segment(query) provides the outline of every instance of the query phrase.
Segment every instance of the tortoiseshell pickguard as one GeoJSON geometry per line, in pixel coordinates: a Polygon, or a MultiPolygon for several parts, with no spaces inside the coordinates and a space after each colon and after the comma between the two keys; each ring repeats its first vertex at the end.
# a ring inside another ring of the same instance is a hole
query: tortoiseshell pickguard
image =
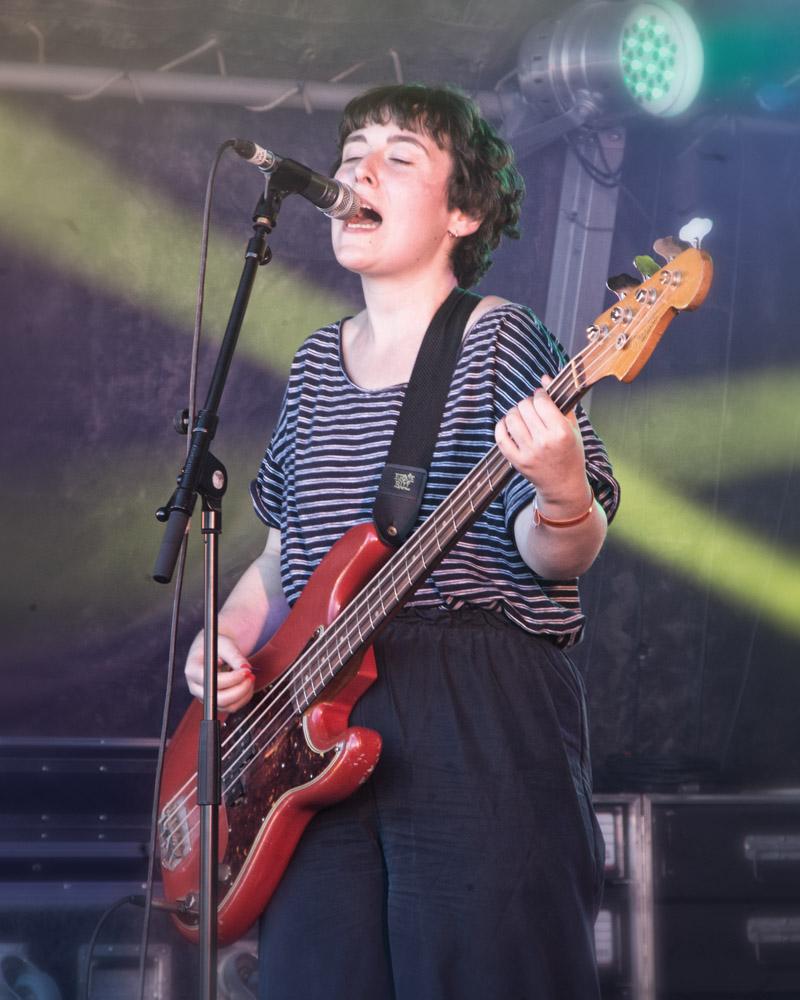
{"type": "MultiPolygon", "coordinates": [[[[225,797],[229,833],[223,871],[226,877],[220,891],[236,879],[253,847],[256,838],[274,806],[285,793],[311,782],[325,770],[336,756],[336,748],[319,755],[311,749],[305,738],[301,715],[295,715],[290,722],[268,746],[257,750],[258,760],[250,763],[241,776],[241,795],[231,802],[229,791],[225,797]]],[[[246,714],[247,709],[227,717],[225,729],[229,732],[236,727],[238,716],[246,714]]]]}

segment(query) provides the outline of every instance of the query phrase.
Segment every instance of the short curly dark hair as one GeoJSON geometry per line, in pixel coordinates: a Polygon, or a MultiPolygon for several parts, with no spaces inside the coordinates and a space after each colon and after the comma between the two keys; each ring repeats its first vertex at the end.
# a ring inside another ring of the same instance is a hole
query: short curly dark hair
{"type": "Polygon", "coordinates": [[[454,274],[461,287],[471,287],[485,274],[491,264],[491,251],[496,248],[502,235],[518,239],[520,210],[525,191],[524,182],[514,163],[513,151],[482,116],[476,104],[466,95],[451,86],[431,86],[415,83],[406,85],[388,85],[374,88],[351,100],[346,107],[339,128],[338,148],[339,156],[333,170],[338,169],[344,142],[350,133],[368,124],[396,122],[400,127],[423,132],[452,154],[453,168],[448,187],[448,208],[461,210],[483,221],[476,232],[459,240],[453,249],[452,260],[454,274]]]}

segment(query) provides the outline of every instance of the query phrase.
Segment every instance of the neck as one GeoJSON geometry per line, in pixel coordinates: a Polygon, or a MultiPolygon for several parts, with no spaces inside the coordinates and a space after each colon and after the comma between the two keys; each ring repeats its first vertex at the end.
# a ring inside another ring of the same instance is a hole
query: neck
{"type": "Polygon", "coordinates": [[[366,310],[366,332],[375,345],[379,347],[400,341],[406,345],[419,345],[435,312],[457,283],[453,273],[448,269],[441,273],[427,272],[411,279],[377,278],[362,277],[362,285],[366,310]]]}

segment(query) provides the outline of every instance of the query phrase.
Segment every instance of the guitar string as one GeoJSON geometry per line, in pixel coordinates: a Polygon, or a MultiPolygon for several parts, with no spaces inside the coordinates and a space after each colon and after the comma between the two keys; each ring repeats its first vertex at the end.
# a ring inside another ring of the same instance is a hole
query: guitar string
{"type": "MultiPolygon", "coordinates": [[[[293,692],[267,719],[263,729],[251,737],[251,743],[269,745],[300,715],[295,706],[295,696],[293,692]]],[[[189,808],[189,804],[196,794],[196,790],[193,786],[189,794],[177,807],[186,806],[187,812],[180,829],[180,844],[170,844],[175,849],[188,846],[199,825],[195,818],[199,808],[196,803],[189,808]]],[[[296,662],[278,679],[279,690],[268,693],[273,696],[269,706],[259,705],[260,715],[251,728],[263,720],[265,715],[287,690],[293,688],[298,675],[302,673],[296,662]]],[[[339,657],[340,664],[345,664],[354,655],[352,647],[353,633],[351,629],[338,638],[333,652],[339,657]],[[345,655],[340,654],[343,644],[346,648],[345,655]]],[[[244,763],[224,790],[226,794],[260,756],[260,749],[251,760],[244,763]]],[[[227,764],[231,753],[235,751],[235,747],[227,752],[223,782],[242,759],[245,754],[240,754],[236,761],[227,764]]],[[[424,569],[426,562],[422,553],[417,553],[415,561],[424,569]]],[[[363,635],[358,628],[359,646],[364,644],[363,635]]],[[[304,691],[308,684],[308,679],[300,687],[304,691]]],[[[243,753],[247,754],[248,746],[243,753]]]]}
{"type": "MultiPolygon", "coordinates": [[[[592,353],[603,355],[612,353],[618,349],[612,339],[611,332],[615,324],[612,324],[607,335],[589,344],[555,377],[548,390],[557,406],[565,403],[575,391],[575,371],[578,362],[588,357],[592,353]],[[566,390],[562,399],[561,390],[566,390]]],[[[334,624],[339,627],[325,634],[326,642],[328,646],[336,639],[333,653],[338,655],[340,667],[354,656],[351,641],[353,634],[350,620],[355,617],[360,645],[364,645],[365,641],[358,622],[360,606],[369,601],[371,595],[360,595],[345,609],[345,613],[334,624]],[[342,658],[341,652],[343,641],[347,649],[346,657],[342,658]],[[346,631],[344,636],[338,635],[342,630],[346,631]]],[[[303,674],[306,660],[319,653],[311,646],[279,679],[278,687],[268,694],[273,698],[267,706],[260,702],[237,726],[225,741],[226,747],[233,740],[242,741],[237,739],[237,735],[257,711],[261,714],[247,729],[252,730],[262,719],[288,687],[292,687],[296,695],[295,681],[303,674]]],[[[451,516],[464,514],[466,507],[457,495],[465,491],[461,488],[477,471],[481,464],[489,466],[494,459],[501,458],[501,465],[509,466],[507,471],[512,471],[506,460],[500,456],[499,450],[495,445],[474,468],[472,472],[442,504],[436,513],[440,514],[447,505],[456,508],[450,512],[451,516]]],[[[378,591],[379,604],[386,615],[385,607],[380,590],[380,584],[387,582],[379,580],[380,575],[392,575],[391,583],[398,603],[396,581],[393,577],[395,568],[390,559],[381,569],[367,589],[371,592],[378,591]]],[[[323,671],[326,658],[329,662],[331,658],[330,653],[317,668],[307,674],[299,689],[304,692],[310,683],[312,691],[312,700],[317,694],[313,678],[315,673],[319,674],[320,681],[324,686],[323,671]]],[[[295,708],[295,698],[291,697],[267,722],[267,727],[250,739],[258,741],[266,734],[267,730],[287,708],[291,710],[295,708]]],[[[177,798],[196,778],[196,774],[190,777],[165,805],[162,815],[166,818],[167,811],[177,798]]],[[[593,376],[603,358],[592,358],[592,364],[583,366],[583,378],[593,376]]],[[[227,768],[223,775],[223,781],[241,760],[242,755],[227,766],[227,760],[236,749],[235,745],[226,751],[225,760],[227,768]]],[[[424,542],[429,541],[430,529],[426,532],[424,524],[413,541],[417,544],[411,547],[422,548],[424,542]]],[[[424,552],[407,554],[405,562],[410,563],[412,559],[424,570],[426,563],[424,552]]],[[[290,718],[282,722],[278,731],[269,737],[269,742],[277,738],[295,713],[290,711],[290,718]]],[[[249,765],[249,761],[235,776],[235,780],[239,780],[249,765]]],[[[432,530],[436,537],[437,550],[441,551],[435,523],[432,530]]],[[[474,511],[471,492],[467,492],[468,506],[474,511]]],[[[197,809],[197,805],[186,817],[186,821],[190,821],[192,814],[197,809]]],[[[176,809],[180,809],[188,800],[176,803],[176,809]]],[[[487,468],[490,485],[494,488],[490,472],[487,468]]],[[[633,330],[635,318],[630,321],[629,330],[633,330]]],[[[406,565],[405,572],[409,572],[412,566],[406,565]]],[[[227,792],[233,785],[229,785],[225,790],[227,792]]],[[[435,520],[442,520],[441,515],[435,520]]],[[[576,388],[583,389],[583,385],[576,388]]]]}
{"type": "MultiPolygon", "coordinates": [[[[236,772],[231,783],[226,785],[224,794],[228,793],[235,783],[241,779],[252,764],[257,762],[261,752],[259,747],[269,746],[305,709],[297,709],[295,680],[303,678],[299,688],[306,699],[305,708],[317,694],[314,672],[318,674],[324,688],[323,668],[326,664],[330,670],[331,653],[329,648],[328,657],[313,671],[304,674],[304,664],[298,664],[286,671],[272,695],[270,703],[266,706],[261,706],[260,716],[250,729],[255,727],[288,687],[292,687],[295,693],[267,720],[263,729],[248,741],[245,753],[255,744],[256,750],[251,761],[246,761],[236,772]],[[312,694],[309,698],[307,689],[310,685],[312,694]]],[[[167,841],[171,853],[188,847],[199,825],[193,821],[198,808],[196,804],[194,808],[188,809],[184,822],[179,829],[179,837],[175,830],[171,831],[167,841]]],[[[352,630],[345,621],[339,631],[333,651],[339,660],[340,666],[354,655],[352,644],[352,630]],[[347,651],[344,658],[341,652],[343,641],[347,651]]],[[[415,553],[414,560],[423,572],[426,565],[424,552],[415,553]]],[[[225,781],[242,759],[242,754],[227,767],[223,777],[225,781]]],[[[378,603],[386,616],[384,600],[379,588],[371,587],[373,593],[377,590],[378,603]]],[[[356,618],[359,645],[364,646],[366,641],[356,618]]],[[[462,503],[455,505],[455,513],[462,514],[466,506],[462,503]]],[[[226,763],[237,748],[235,744],[226,754],[226,763]]],[[[188,807],[191,795],[182,803],[188,807]]],[[[468,496],[470,509],[475,509],[468,496]]],[[[391,581],[396,592],[395,581],[392,577],[391,581]]],[[[367,601],[367,611],[373,611],[367,601]]],[[[331,671],[331,677],[335,676],[335,671],[331,671]]]]}
{"type": "MultiPolygon", "coordinates": [[[[253,714],[260,709],[265,710],[269,710],[274,702],[268,705],[262,705],[260,704],[253,709],[248,716],[239,721],[236,728],[229,734],[225,741],[225,747],[231,742],[246,725],[248,729],[252,729],[254,725],[249,725],[253,714]]],[[[551,386],[552,397],[558,405],[557,391],[561,388],[567,387],[558,383],[561,376],[565,376],[563,381],[566,382],[569,374],[567,369],[563,369],[556,378],[551,386]]],[[[480,465],[483,464],[488,466],[493,457],[493,453],[498,451],[494,446],[476,465],[468,477],[468,479],[473,479],[480,465]]],[[[421,530],[410,542],[406,550],[404,550],[404,556],[408,557],[409,554],[414,547],[419,547],[421,538],[424,541],[425,531],[421,530]]],[[[301,674],[304,664],[304,653],[293,664],[295,675],[301,674]]],[[[458,487],[442,504],[437,514],[441,514],[442,509],[449,503],[452,505],[452,501],[459,498],[457,495],[458,487]]],[[[353,612],[358,609],[358,594],[356,600],[349,605],[347,611],[353,612]]],[[[316,656],[318,652],[315,648],[310,648],[306,653],[306,660],[310,656],[316,656]]],[[[329,643],[337,636],[329,630],[325,635],[326,639],[329,643]]],[[[490,485],[493,489],[494,484],[491,475],[492,470],[487,470],[490,485]]],[[[343,614],[342,618],[337,621],[337,625],[342,625],[349,624],[344,621],[345,615],[343,614]]],[[[377,574],[372,582],[372,586],[378,583],[377,574]]],[[[179,789],[173,797],[173,799],[177,797],[183,789],[179,789]]],[[[191,776],[185,784],[188,785],[194,776],[191,776]]],[[[352,656],[352,650],[348,650],[348,658],[352,656]]],[[[170,805],[172,800],[165,805],[165,810],[170,805]]],[[[273,690],[272,695],[283,693],[274,691],[273,690]]],[[[257,724],[259,720],[255,719],[253,724],[257,724]]],[[[287,678],[287,680],[294,680],[295,677],[287,678]]],[[[574,384],[570,381],[570,390],[574,384]]],[[[437,516],[437,520],[442,520],[441,516],[437,516]]],[[[336,645],[341,647],[341,641],[336,645]]],[[[346,639],[351,635],[349,631],[346,639]]],[[[436,532],[437,536],[438,543],[438,532],[436,532]]],[[[398,576],[395,572],[394,577],[398,576]]],[[[500,460],[504,463],[504,459],[500,460]]],[[[429,530],[426,534],[430,534],[429,530]]],[[[393,571],[396,568],[392,567],[393,571]]]]}
{"type": "MultiPolygon", "coordinates": [[[[264,705],[265,699],[260,699],[247,718],[239,722],[236,728],[225,741],[225,746],[235,739],[237,744],[225,751],[223,781],[227,778],[247,753],[252,743],[266,738],[267,744],[276,739],[298,714],[295,701],[298,686],[302,692],[311,684],[314,694],[311,699],[316,696],[313,680],[314,671],[308,672],[302,684],[296,685],[297,677],[302,676],[306,660],[319,652],[311,646],[304,656],[296,661],[276,680],[277,686],[265,692],[270,701],[264,705]],[[252,731],[267,715],[286,690],[292,691],[288,699],[267,719],[265,728],[252,736],[252,731]],[[246,736],[248,743],[234,762],[229,759],[246,736]],[[237,734],[252,716],[258,712],[258,716],[248,727],[248,732],[237,738],[237,734]],[[277,730],[271,734],[267,731],[279,723],[277,730]],[[280,718],[289,709],[288,718],[280,718]]],[[[354,629],[345,627],[345,634],[341,636],[342,629],[326,633],[327,645],[334,647],[328,651],[327,660],[338,657],[340,667],[354,656],[352,644],[354,629]]],[[[196,791],[195,786],[196,772],[190,776],[165,805],[162,811],[162,823],[172,819],[182,808],[187,807],[196,791]],[[190,794],[179,800],[179,796],[189,788],[190,794]]],[[[250,766],[248,761],[236,774],[232,783],[225,788],[226,793],[250,766]]],[[[192,822],[198,805],[190,807],[184,819],[184,823],[192,822]]],[[[196,825],[180,832],[182,841],[196,830],[196,825]]],[[[426,560],[417,553],[416,560],[424,570],[426,560]]],[[[363,633],[358,629],[359,645],[364,644],[363,633]]],[[[344,621],[344,612],[340,621],[343,628],[352,623],[344,621]]],[[[397,593],[396,580],[391,578],[392,589],[397,593]]],[[[322,666],[316,669],[322,681],[322,666]]]]}
{"type": "MultiPolygon", "coordinates": [[[[280,722],[280,728],[267,738],[269,743],[277,738],[295,715],[297,687],[295,682],[303,675],[308,660],[318,656],[318,651],[312,645],[278,679],[278,686],[267,694],[272,700],[265,706],[262,698],[245,719],[241,720],[225,741],[226,748],[233,740],[235,744],[227,750],[224,757],[226,769],[223,775],[223,782],[242,759],[243,754],[228,765],[228,760],[241,740],[238,735],[255,713],[259,715],[248,727],[249,742],[243,753],[248,751],[250,743],[262,739],[270,728],[286,710],[290,710],[289,719],[280,722]],[[294,695],[279,708],[267,721],[266,727],[253,737],[251,733],[252,729],[261,722],[287,688],[292,688],[294,695]]],[[[372,594],[377,591],[378,600],[385,617],[386,611],[380,586],[388,581],[379,579],[388,575],[398,604],[401,600],[397,595],[394,560],[390,559],[375,576],[367,589],[369,593],[359,595],[348,605],[339,619],[335,620],[330,631],[324,634],[325,644],[329,647],[335,642],[334,646],[315,669],[306,673],[299,690],[307,697],[306,688],[310,685],[312,692],[311,700],[317,696],[314,674],[318,674],[320,682],[324,687],[323,670],[327,662],[330,670],[331,652],[338,657],[340,667],[353,657],[351,620],[355,618],[360,646],[366,644],[359,626],[359,612],[363,611],[362,606],[366,601],[368,613],[373,610],[368,606],[372,594]],[[347,649],[347,653],[343,660],[341,653],[343,642],[347,649]],[[344,637],[340,634],[344,630],[344,637]]],[[[558,374],[548,388],[551,398],[560,406],[568,401],[578,388],[581,392],[586,386],[576,384],[578,363],[591,358],[591,365],[582,364],[582,379],[593,377],[606,356],[620,350],[612,333],[617,323],[612,321],[607,334],[593,341],[573,358],[558,374]],[[598,357],[590,357],[595,353],[598,357]]],[[[466,511],[466,506],[460,502],[464,484],[476,474],[480,465],[488,466],[500,455],[498,447],[494,446],[476,465],[471,472],[440,506],[435,513],[411,541],[416,542],[410,548],[423,548],[432,532],[436,537],[437,554],[441,551],[436,522],[431,530],[429,526],[432,521],[442,519],[441,514],[447,506],[455,507],[449,513],[454,520],[466,511]]],[[[423,571],[426,565],[425,553],[404,553],[405,571],[407,575],[415,563],[419,563],[423,571]]],[[[166,817],[167,811],[177,798],[196,779],[196,774],[190,776],[184,784],[165,805],[161,815],[166,817]]],[[[640,310],[629,321],[627,342],[644,317],[640,310]]],[[[251,764],[247,761],[235,776],[234,783],[239,780],[251,764]]],[[[472,492],[467,490],[468,505],[473,512],[472,492]]],[[[191,795],[175,805],[176,811],[186,804],[191,795]]],[[[198,807],[195,806],[186,816],[187,823],[198,807]]],[[[490,485],[494,489],[490,472],[487,468],[490,485]]],[[[510,464],[502,457],[501,466],[510,464]]],[[[224,790],[230,791],[232,784],[224,790]]]]}
{"type": "MultiPolygon", "coordinates": [[[[592,354],[611,354],[618,349],[612,339],[611,332],[616,324],[612,323],[607,335],[589,344],[555,377],[548,390],[554,402],[559,406],[567,401],[574,394],[576,387],[583,390],[583,386],[575,386],[577,364],[592,354]],[[562,399],[561,390],[565,390],[562,399]]],[[[256,712],[261,714],[247,727],[251,731],[264,718],[287,688],[292,687],[296,697],[297,689],[295,683],[303,674],[306,661],[319,652],[311,647],[281,675],[277,688],[268,693],[272,700],[266,706],[260,702],[237,726],[225,741],[225,747],[233,741],[241,742],[240,732],[256,712]]],[[[369,602],[371,595],[360,595],[346,608],[345,612],[335,624],[339,627],[325,634],[326,645],[330,646],[336,639],[333,653],[338,656],[340,667],[355,655],[351,641],[353,634],[350,619],[355,617],[360,647],[366,644],[358,622],[360,607],[365,601],[369,602]],[[343,639],[348,652],[343,660],[341,654],[343,639]],[[344,630],[345,636],[338,635],[344,630]]],[[[455,523],[456,516],[460,517],[466,511],[466,504],[460,503],[461,497],[456,495],[465,492],[457,487],[440,506],[436,513],[440,514],[447,505],[456,508],[449,512],[455,523]]],[[[329,663],[330,653],[315,669],[307,673],[300,687],[304,695],[308,686],[313,690],[311,701],[317,695],[314,674],[318,673],[320,682],[324,685],[323,672],[326,658],[329,663]]],[[[495,489],[488,466],[499,456],[499,450],[495,445],[474,468],[460,486],[473,477],[481,464],[486,465],[490,486],[495,489]]],[[[266,733],[270,725],[275,723],[280,714],[295,707],[295,697],[291,698],[267,722],[267,727],[250,739],[260,740],[266,733]]],[[[432,532],[436,537],[437,554],[443,549],[439,542],[437,526],[434,522],[433,532],[421,530],[414,540],[417,548],[423,548],[432,532]]],[[[372,592],[378,591],[378,601],[385,616],[386,612],[380,585],[386,581],[379,580],[380,570],[368,588],[372,592]]],[[[236,750],[235,745],[225,753],[226,770],[223,775],[223,781],[242,759],[242,754],[228,766],[227,761],[236,750]]],[[[583,366],[583,378],[593,376],[603,358],[592,358],[592,364],[583,366]]],[[[380,568],[387,571],[398,603],[395,570],[391,561],[380,568]]],[[[196,775],[192,775],[167,803],[162,812],[163,816],[185,788],[194,781],[196,775]]],[[[426,565],[425,552],[413,553],[413,560],[420,563],[423,571],[426,565]]],[[[275,739],[291,720],[285,720],[275,734],[269,737],[270,741],[275,739]]],[[[476,509],[472,501],[472,493],[468,491],[466,499],[472,512],[476,509]]],[[[235,780],[239,780],[247,768],[247,764],[235,775],[235,780]]],[[[408,564],[411,560],[410,552],[404,561],[408,564]]],[[[629,329],[633,330],[635,320],[631,320],[629,329]]],[[[508,465],[507,461],[503,458],[500,465],[508,465]]],[[[407,574],[411,567],[407,565],[405,570],[407,574]]],[[[187,804],[185,800],[176,807],[187,804]]],[[[290,711],[290,719],[295,713],[290,711]]],[[[441,515],[435,519],[442,520],[441,515]]],[[[191,812],[186,818],[190,820],[191,812]]],[[[226,792],[233,786],[229,785],[226,792]]]]}
{"type": "MultiPolygon", "coordinates": [[[[579,360],[591,353],[593,349],[601,348],[593,353],[605,354],[617,349],[616,344],[611,342],[611,330],[615,324],[612,323],[609,333],[600,340],[591,343],[572,360],[555,378],[549,389],[552,399],[559,405],[568,400],[575,390],[575,369],[579,360]],[[567,390],[564,399],[560,398],[561,389],[567,390]],[[563,384],[559,384],[563,376],[563,384]]],[[[226,747],[233,740],[237,740],[237,735],[247,723],[250,717],[256,712],[260,712],[260,716],[248,727],[251,731],[264,717],[265,713],[270,711],[276,701],[289,686],[293,687],[296,695],[296,687],[294,682],[303,675],[305,665],[304,661],[310,657],[302,656],[281,676],[278,687],[270,693],[272,700],[268,705],[262,705],[260,701],[245,720],[241,720],[234,731],[229,735],[225,742],[226,747]]],[[[358,623],[359,616],[356,612],[360,611],[359,605],[365,603],[357,598],[346,610],[354,613],[343,615],[341,621],[336,623],[340,627],[334,630],[334,634],[326,633],[326,645],[330,646],[333,639],[337,640],[333,651],[338,655],[340,667],[354,656],[351,643],[352,631],[349,627],[350,623],[346,619],[355,617],[359,636],[360,644],[364,645],[365,641],[358,623]],[[341,655],[342,637],[347,647],[347,655],[343,661],[341,655]],[[345,633],[343,637],[335,633],[341,633],[344,628],[345,633]]],[[[308,672],[299,689],[306,695],[306,689],[310,684],[312,691],[312,700],[317,694],[314,679],[314,672],[318,673],[320,681],[324,686],[323,671],[326,658],[322,657],[322,661],[315,671],[308,672]]],[[[196,775],[192,775],[165,806],[161,816],[166,816],[167,809],[181,793],[194,779],[196,775]]],[[[379,602],[385,615],[385,606],[380,591],[379,581],[376,576],[369,588],[370,592],[378,591],[379,602]]],[[[294,697],[292,700],[284,704],[279,711],[267,723],[267,728],[274,723],[277,716],[287,708],[294,708],[295,704],[294,697]]],[[[488,466],[494,456],[493,452],[498,451],[495,446],[478,464],[472,472],[476,472],[479,465],[484,464],[488,466]]],[[[449,512],[453,518],[455,514],[461,515],[465,509],[463,504],[455,502],[448,505],[457,509],[449,512]]],[[[584,378],[594,373],[590,370],[597,367],[597,362],[602,359],[594,358],[592,366],[584,366],[584,378]]],[[[451,501],[457,501],[461,498],[456,496],[456,492],[463,492],[457,488],[441,506],[440,511],[451,501]]],[[[223,775],[224,780],[243,757],[241,755],[229,765],[223,775]]],[[[434,530],[438,552],[442,551],[435,522],[434,530]]],[[[284,722],[276,733],[269,737],[270,741],[274,740],[288,723],[284,722]]],[[[425,559],[423,553],[414,553],[414,559],[418,560],[419,554],[423,555],[420,568],[425,569],[425,559]]],[[[226,764],[232,753],[236,751],[235,745],[227,751],[225,756],[226,764]]],[[[470,507],[474,512],[474,504],[472,504],[472,494],[468,490],[467,497],[470,507]]],[[[264,729],[255,736],[255,740],[261,739],[268,730],[264,729]]],[[[239,780],[247,766],[246,766],[236,774],[235,780],[239,780]]],[[[429,540],[420,537],[417,541],[417,548],[421,547],[423,541],[429,540]]],[[[396,595],[397,591],[394,577],[391,581],[396,595]]],[[[186,799],[182,803],[178,803],[177,809],[186,804],[186,799]]],[[[394,567],[387,565],[385,569],[393,571],[394,567]]],[[[420,532],[420,536],[424,534],[431,535],[430,529],[428,532],[420,532]]],[[[309,653],[317,653],[316,650],[309,649],[309,653]]],[[[474,475],[470,474],[466,479],[472,479],[474,475]]],[[[369,601],[370,595],[368,593],[365,600],[369,601]]],[[[406,573],[410,567],[406,564],[406,573]]],[[[330,663],[330,654],[326,659],[330,663]]],[[[489,480],[493,487],[490,473],[489,480]]],[[[631,330],[633,327],[633,320],[631,320],[631,330]]],[[[405,563],[410,561],[407,557],[405,563]]],[[[228,786],[227,791],[233,786],[228,786]]],[[[442,520],[438,516],[436,520],[442,520]]],[[[251,743],[253,737],[249,737],[251,743]]],[[[581,385],[576,388],[583,388],[581,385]]]]}

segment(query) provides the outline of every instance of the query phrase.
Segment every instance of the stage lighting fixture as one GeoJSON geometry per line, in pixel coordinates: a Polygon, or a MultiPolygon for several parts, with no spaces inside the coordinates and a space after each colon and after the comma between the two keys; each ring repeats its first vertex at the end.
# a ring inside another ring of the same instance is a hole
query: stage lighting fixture
{"type": "Polygon", "coordinates": [[[522,41],[517,71],[521,92],[536,121],[545,122],[562,116],[566,129],[590,120],[599,126],[615,123],[638,112],[661,117],[675,116],[686,110],[699,92],[703,68],[703,50],[698,30],[686,10],[673,0],[648,0],[632,3],[621,0],[600,0],[576,5],[559,18],[531,30],[522,41]]]}

